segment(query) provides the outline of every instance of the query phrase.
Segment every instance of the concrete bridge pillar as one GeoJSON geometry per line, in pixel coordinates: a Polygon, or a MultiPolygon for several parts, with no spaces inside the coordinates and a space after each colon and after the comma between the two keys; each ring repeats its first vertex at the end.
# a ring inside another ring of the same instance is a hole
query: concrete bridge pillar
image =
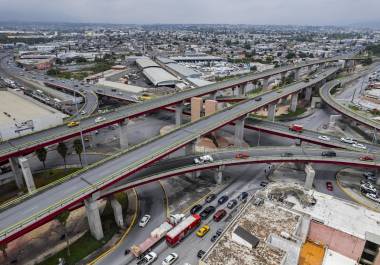
{"type": "Polygon", "coordinates": [[[244,116],[235,121],[235,125],[234,142],[234,146],[239,147],[240,147],[243,145],[244,137],[244,127],[246,116],[244,116]]]}
{"type": "Polygon", "coordinates": [[[90,144],[91,148],[95,148],[98,145],[99,141],[98,132],[94,131],[90,133],[91,135],[91,139],[90,144]]]}
{"type": "Polygon", "coordinates": [[[25,182],[29,193],[33,192],[36,189],[33,177],[31,172],[30,167],[28,160],[24,157],[20,157],[19,160],[19,164],[20,164],[24,179],[25,182]]]}
{"type": "Polygon", "coordinates": [[[114,214],[115,221],[117,225],[119,228],[123,228],[124,226],[124,221],[122,211],[122,207],[118,200],[112,195],[111,195],[109,199],[110,199],[111,206],[113,210],[114,214]]]}
{"type": "Polygon", "coordinates": [[[287,72],[283,72],[279,75],[281,75],[281,82],[283,82],[286,77],[287,72]]]}
{"type": "Polygon", "coordinates": [[[20,168],[19,169],[18,158],[14,157],[10,157],[12,158],[9,158],[9,163],[11,168],[14,175],[15,182],[18,188],[20,189],[24,187],[22,172],[20,168]]]}
{"type": "Polygon", "coordinates": [[[91,197],[84,201],[85,205],[86,213],[89,225],[90,231],[92,235],[96,240],[100,240],[104,237],[101,220],[99,211],[97,203],[98,202],[91,197]]]}
{"type": "Polygon", "coordinates": [[[301,68],[297,69],[294,71],[294,77],[295,81],[299,81],[300,79],[300,69],[301,68]]]}
{"type": "Polygon", "coordinates": [[[237,91],[238,89],[238,96],[245,96],[246,94],[246,85],[239,85],[237,91]]]}
{"type": "Polygon", "coordinates": [[[192,141],[185,146],[185,155],[193,155],[195,152],[196,140],[195,140],[193,141],[192,141]]]}
{"type": "Polygon", "coordinates": [[[246,95],[246,93],[247,93],[254,90],[255,88],[255,87],[252,82],[249,82],[245,84],[244,87],[244,91],[245,91],[244,95],[246,95]]]}
{"type": "Polygon", "coordinates": [[[297,108],[298,100],[298,93],[294,93],[296,94],[292,94],[291,98],[290,111],[295,112],[297,108]]]}
{"type": "Polygon", "coordinates": [[[275,118],[276,109],[277,105],[276,103],[270,103],[268,106],[268,114],[267,118],[268,120],[273,122],[275,118]]]}
{"type": "Polygon", "coordinates": [[[313,89],[312,87],[307,87],[305,93],[305,101],[310,102],[311,100],[313,89]]]}
{"type": "Polygon", "coordinates": [[[217,91],[213,91],[215,92],[210,93],[210,99],[212,100],[216,100],[217,96],[217,91]]]}
{"type": "Polygon", "coordinates": [[[305,188],[308,189],[312,189],[315,175],[315,171],[310,164],[306,164],[305,167],[306,178],[305,181],[305,188]]]}
{"type": "Polygon", "coordinates": [[[268,89],[269,83],[269,76],[268,78],[264,78],[263,81],[263,88],[264,90],[268,89]]]}
{"type": "Polygon", "coordinates": [[[312,66],[314,65],[309,65],[308,68],[309,73],[312,69],[314,67],[312,66]]]}
{"type": "Polygon", "coordinates": [[[201,116],[201,111],[203,107],[203,99],[199,97],[194,97],[192,98],[191,99],[191,122],[199,120],[201,116]]]}
{"type": "Polygon", "coordinates": [[[182,101],[181,103],[177,103],[175,107],[175,125],[177,126],[181,126],[183,121],[183,111],[184,105],[182,101]]]}
{"type": "Polygon", "coordinates": [[[226,166],[222,165],[218,167],[215,170],[214,175],[214,179],[217,185],[218,183],[218,185],[222,184],[223,180],[223,171],[225,167],[226,166]]]}
{"type": "Polygon", "coordinates": [[[123,149],[127,149],[129,147],[128,138],[128,131],[127,133],[129,119],[125,119],[123,122],[119,123],[119,136],[120,148],[123,149]]]}

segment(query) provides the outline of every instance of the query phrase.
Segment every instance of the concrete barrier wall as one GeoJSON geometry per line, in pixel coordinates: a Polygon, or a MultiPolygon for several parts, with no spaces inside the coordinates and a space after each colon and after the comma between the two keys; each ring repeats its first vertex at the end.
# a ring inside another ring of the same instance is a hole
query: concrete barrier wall
{"type": "Polygon", "coordinates": [[[330,227],[315,221],[311,221],[310,226],[308,237],[309,240],[318,243],[322,244],[326,246],[330,249],[354,260],[358,260],[360,257],[363,251],[365,243],[365,240],[356,237],[330,227]]]}

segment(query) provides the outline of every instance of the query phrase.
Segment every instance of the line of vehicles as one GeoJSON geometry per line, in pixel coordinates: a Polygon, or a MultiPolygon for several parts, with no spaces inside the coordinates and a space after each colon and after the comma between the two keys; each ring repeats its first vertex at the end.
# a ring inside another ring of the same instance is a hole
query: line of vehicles
{"type": "MultiPolygon", "coordinates": [[[[72,121],[66,124],[68,125],[66,126],[70,127],[74,127],[79,125],[80,123],[80,121],[72,121]]],[[[94,122],[96,123],[100,123],[106,121],[106,118],[105,118],[101,116],[100,116],[96,118],[95,118],[94,122]]]]}
{"type": "MultiPolygon", "coordinates": [[[[126,250],[125,254],[131,253],[139,260],[137,264],[142,265],[142,264],[146,265],[151,264],[157,260],[158,256],[152,249],[157,243],[164,239],[169,247],[174,247],[176,246],[201,225],[203,219],[204,222],[211,214],[214,214],[212,219],[216,222],[220,221],[227,215],[227,211],[224,209],[220,209],[216,211],[216,208],[223,205],[228,201],[227,206],[228,209],[232,209],[238,205],[238,201],[242,202],[246,202],[248,197],[248,192],[243,192],[236,198],[229,201],[229,197],[225,195],[220,196],[215,206],[213,205],[206,206],[206,204],[213,202],[217,199],[217,194],[211,194],[206,197],[204,205],[197,204],[190,209],[190,215],[187,217],[183,214],[172,215],[162,224],[151,232],[149,237],[141,243],[134,245],[129,249],[126,250]]],[[[172,265],[178,258],[178,253],[171,253],[162,261],[162,265],[172,265]]],[[[210,224],[205,224],[197,230],[196,235],[201,238],[205,236],[211,229],[210,224]]],[[[151,220],[151,216],[147,214],[142,217],[139,223],[140,228],[145,227],[147,223],[151,220]]],[[[212,243],[221,235],[223,231],[222,229],[218,229],[211,239],[212,243]]],[[[200,249],[196,255],[200,258],[204,255],[205,251],[200,249]]]]}
{"type": "Polygon", "coordinates": [[[363,178],[361,181],[360,190],[363,195],[369,199],[378,203],[380,203],[380,195],[378,190],[377,189],[374,184],[376,183],[377,179],[376,174],[373,172],[369,171],[363,173],[363,178]]]}

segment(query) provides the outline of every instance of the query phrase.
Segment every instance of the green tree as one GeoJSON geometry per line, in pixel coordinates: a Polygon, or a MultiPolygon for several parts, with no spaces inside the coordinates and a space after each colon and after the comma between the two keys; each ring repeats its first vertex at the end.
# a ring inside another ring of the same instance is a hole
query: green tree
{"type": "Polygon", "coordinates": [[[46,148],[43,147],[38,149],[35,151],[35,155],[36,154],[38,159],[43,163],[43,167],[46,168],[45,163],[47,155],[47,152],[46,148]]]}
{"type": "Polygon", "coordinates": [[[73,143],[73,147],[75,151],[78,156],[82,167],[83,167],[81,155],[83,151],[83,147],[81,139],[75,139],[73,143]]]}
{"type": "Polygon", "coordinates": [[[67,221],[70,215],[70,212],[67,210],[66,210],[61,213],[55,218],[61,225],[63,229],[67,246],[67,255],[70,256],[69,239],[67,231],[67,226],[66,228],[67,221]]]}
{"type": "Polygon", "coordinates": [[[68,153],[68,149],[65,143],[63,142],[62,142],[58,144],[57,150],[59,154],[60,154],[64,161],[65,168],[66,170],[66,158],[68,153]]]}
{"type": "Polygon", "coordinates": [[[296,56],[294,52],[289,52],[286,56],[287,59],[292,59],[296,57],[294,56],[296,56]]]}

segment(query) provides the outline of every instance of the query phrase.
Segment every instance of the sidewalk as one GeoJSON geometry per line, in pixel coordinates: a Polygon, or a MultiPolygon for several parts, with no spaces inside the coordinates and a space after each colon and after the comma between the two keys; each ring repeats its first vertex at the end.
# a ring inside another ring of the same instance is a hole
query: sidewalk
{"type": "Polygon", "coordinates": [[[360,189],[360,182],[363,177],[362,176],[363,171],[352,169],[343,169],[336,175],[337,183],[340,189],[355,202],[377,212],[380,212],[380,204],[365,197],[361,194],[360,189]]]}

